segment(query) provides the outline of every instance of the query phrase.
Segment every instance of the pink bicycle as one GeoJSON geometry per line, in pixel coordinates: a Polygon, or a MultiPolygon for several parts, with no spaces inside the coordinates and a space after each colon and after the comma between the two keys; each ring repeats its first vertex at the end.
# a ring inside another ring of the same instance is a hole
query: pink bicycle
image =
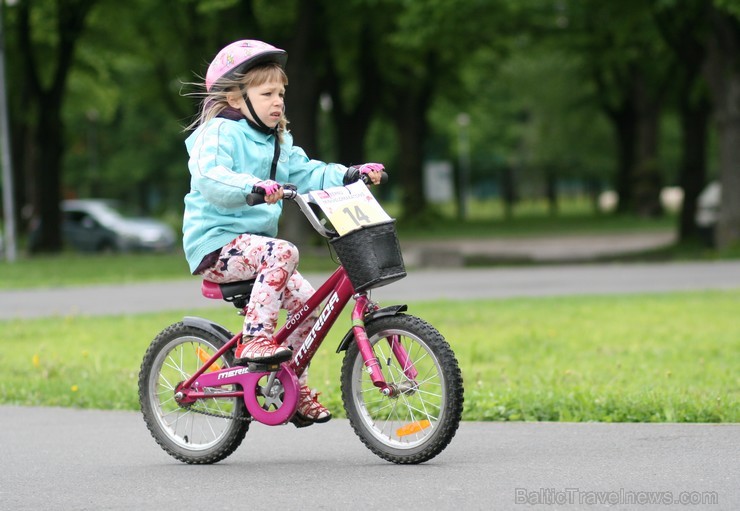
{"type": "MultiPolygon", "coordinates": [[[[332,212],[332,228],[326,227],[327,218],[320,218],[308,195],[301,195],[286,184],[284,198],[295,202],[317,232],[329,239],[341,264],[301,310],[287,319],[275,336],[280,343],[316,309],[323,306],[313,329],[289,361],[278,364],[250,364],[244,367],[233,364],[233,352],[242,332],[234,335],[223,326],[199,317],[187,317],[163,330],[152,342],[143,358],[139,378],[139,398],[144,420],[157,443],[174,458],[190,464],[212,464],[226,458],[240,446],[252,421],[272,426],[293,422],[298,427],[311,425],[294,417],[299,397],[298,376],[302,374],[346,305],[353,299],[352,326],[339,345],[337,353],[345,351],[340,380],[344,410],[352,428],[366,446],[379,457],[401,465],[425,462],[440,453],[450,442],[457,431],[463,408],[463,381],[456,357],[444,337],[431,324],[405,313],[407,305],[380,306],[368,296],[368,291],[406,276],[393,221],[376,222],[378,203],[366,198],[346,202],[346,206],[332,212]],[[336,231],[340,213],[358,228],[340,237],[336,231]]],[[[249,299],[252,281],[217,284],[204,280],[201,291],[206,298],[225,299],[242,311],[249,299]]],[[[251,193],[249,200],[255,204],[263,197],[251,193]]]]}

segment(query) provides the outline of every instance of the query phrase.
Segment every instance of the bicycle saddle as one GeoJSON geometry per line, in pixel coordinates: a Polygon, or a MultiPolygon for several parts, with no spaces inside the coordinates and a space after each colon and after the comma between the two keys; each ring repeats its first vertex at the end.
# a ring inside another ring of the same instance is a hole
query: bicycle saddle
{"type": "Polygon", "coordinates": [[[201,290],[204,297],[215,299],[222,299],[228,302],[233,303],[236,308],[244,308],[249,300],[255,280],[239,281],[220,284],[207,280],[202,280],[201,290]]]}

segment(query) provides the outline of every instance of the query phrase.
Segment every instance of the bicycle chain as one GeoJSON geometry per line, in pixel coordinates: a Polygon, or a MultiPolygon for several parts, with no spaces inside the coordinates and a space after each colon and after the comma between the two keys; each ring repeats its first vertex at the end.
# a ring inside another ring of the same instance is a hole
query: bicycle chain
{"type": "MultiPolygon", "coordinates": [[[[255,419],[250,415],[237,417],[232,415],[226,416],[228,415],[219,414],[193,408],[192,404],[184,407],[181,403],[179,406],[183,409],[191,411],[195,413],[222,419],[235,420],[243,422],[251,423],[255,419]]],[[[290,419],[298,428],[313,424],[313,421],[304,421],[300,419],[294,419],[290,419]]]]}
{"type": "MultiPolygon", "coordinates": [[[[240,421],[250,423],[255,420],[252,416],[241,417],[229,416],[214,413],[196,409],[191,407],[186,407],[181,405],[181,408],[192,411],[192,412],[212,417],[240,421]]],[[[296,415],[289,420],[297,428],[302,428],[313,425],[316,422],[310,420],[301,418],[296,415]]]]}
{"type": "MultiPolygon", "coordinates": [[[[227,416],[195,409],[183,407],[183,408],[188,409],[196,413],[214,417],[245,422],[250,423],[254,421],[254,418],[250,416],[244,417],[227,416]]],[[[302,428],[310,426],[316,422],[310,420],[301,418],[296,415],[291,418],[289,422],[290,422],[297,428],[302,428]]]]}
{"type": "Polygon", "coordinates": [[[213,417],[218,418],[234,420],[251,423],[253,421],[253,417],[249,416],[244,417],[244,416],[237,417],[232,415],[230,416],[215,413],[196,409],[191,406],[187,407],[180,406],[181,408],[200,414],[213,417]]]}

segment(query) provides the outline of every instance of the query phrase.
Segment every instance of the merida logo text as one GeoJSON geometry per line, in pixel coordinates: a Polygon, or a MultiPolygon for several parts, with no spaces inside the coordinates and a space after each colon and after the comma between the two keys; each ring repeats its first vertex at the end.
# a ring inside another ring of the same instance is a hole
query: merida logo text
{"type": "Polygon", "coordinates": [[[244,374],[248,372],[248,368],[246,367],[240,367],[242,368],[237,368],[230,371],[222,372],[218,374],[218,380],[222,379],[229,378],[239,375],[244,374]]]}
{"type": "Polygon", "coordinates": [[[306,339],[296,355],[294,359],[296,363],[299,363],[303,357],[307,354],[315,340],[317,335],[322,329],[327,319],[330,315],[339,299],[337,292],[334,292],[328,301],[326,305],[306,339]]]}

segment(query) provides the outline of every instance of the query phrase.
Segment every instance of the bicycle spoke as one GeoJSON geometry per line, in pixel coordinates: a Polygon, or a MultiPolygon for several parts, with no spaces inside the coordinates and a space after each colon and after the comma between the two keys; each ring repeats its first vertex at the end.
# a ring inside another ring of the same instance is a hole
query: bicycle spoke
{"type": "Polygon", "coordinates": [[[174,391],[175,387],[172,383],[170,383],[168,379],[162,374],[160,374],[160,378],[158,378],[166,384],[166,390],[174,391]]]}
{"type": "Polygon", "coordinates": [[[419,408],[407,402],[407,408],[410,412],[413,417],[413,412],[417,412],[422,415],[426,418],[428,419],[432,419],[436,421],[438,418],[429,413],[425,408],[419,408]]]}
{"type": "Polygon", "coordinates": [[[177,366],[175,361],[173,359],[172,364],[173,365],[167,364],[165,364],[165,366],[170,368],[179,374],[182,379],[187,379],[188,376],[182,368],[182,365],[178,366],[177,366]]]}

